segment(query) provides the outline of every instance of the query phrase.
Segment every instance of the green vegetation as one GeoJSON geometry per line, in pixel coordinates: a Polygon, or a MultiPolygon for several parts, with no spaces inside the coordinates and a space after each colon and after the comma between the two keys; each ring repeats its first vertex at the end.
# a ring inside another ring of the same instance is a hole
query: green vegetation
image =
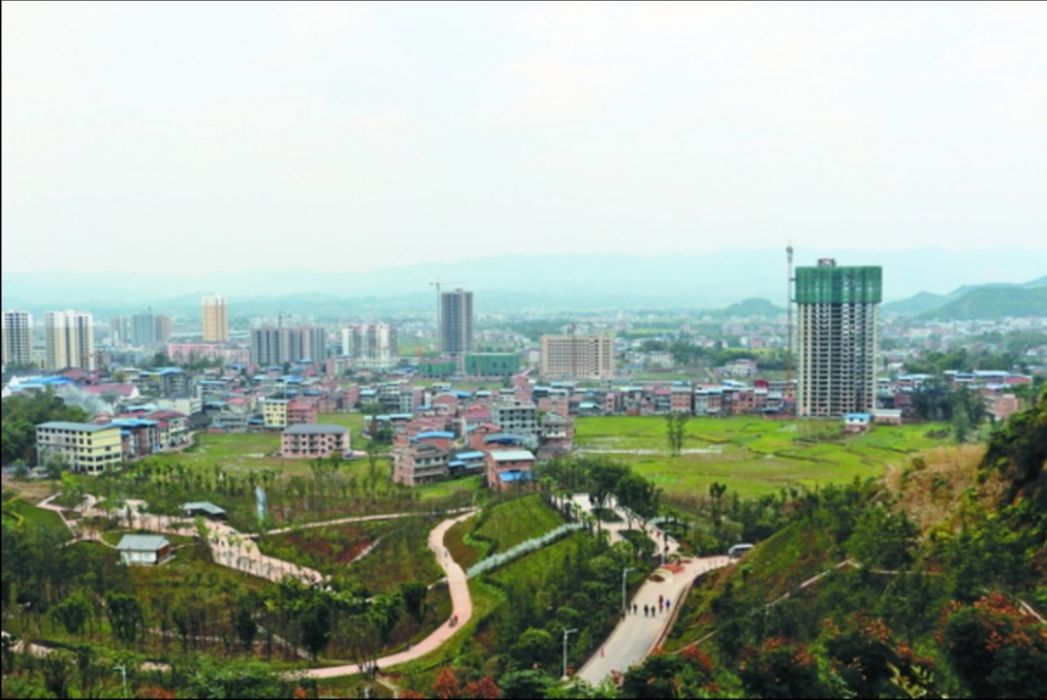
{"type": "MultiPolygon", "coordinates": [[[[782,512],[790,523],[758,546],[735,567],[699,583],[686,603],[666,649],[678,659],[694,653],[715,655],[719,687],[738,687],[746,696],[777,697],[778,693],[814,697],[854,694],[861,697],[935,696],[944,693],[951,697],[1018,697],[1039,695],[1047,684],[1047,627],[1021,609],[1022,599],[1042,608],[1046,599],[1047,516],[1044,459],[1047,454],[1047,394],[1043,392],[1036,408],[1018,414],[994,433],[984,460],[977,449],[957,448],[927,453],[880,487],[870,482],[795,496],[782,512]],[[943,477],[942,499],[927,493],[943,477]],[[953,492],[945,481],[964,485],[953,492]]],[[[666,677],[657,656],[635,672],[639,679],[666,677]]],[[[678,660],[670,662],[682,685],[694,682],[691,669],[678,660]]]]}
{"type": "Polygon", "coordinates": [[[680,456],[671,456],[666,448],[666,426],[662,417],[596,417],[576,419],[576,444],[587,452],[602,454],[627,463],[638,473],[662,488],[669,497],[706,493],[713,482],[722,483],[743,497],[771,495],[783,488],[848,483],[855,478],[881,477],[888,465],[906,463],[909,454],[939,444],[941,440],[927,435],[944,427],[937,424],[912,425],[896,427],[877,426],[865,434],[843,436],[840,424],[805,421],[779,421],[754,417],[700,418],[686,422],[680,456]]]}
{"type": "Polygon", "coordinates": [[[83,409],[68,405],[51,391],[47,390],[42,392],[28,391],[5,398],[2,402],[3,419],[0,428],[2,432],[0,439],[1,463],[6,466],[18,463],[33,465],[37,464],[35,426],[46,421],[63,421],[84,422],[89,417],[83,409]]]}
{"type": "Polygon", "coordinates": [[[445,543],[455,561],[467,569],[475,563],[494,554],[506,551],[520,543],[541,535],[563,524],[563,517],[544,502],[540,495],[534,494],[499,502],[484,509],[478,517],[466,520],[455,525],[445,534],[445,543]]]}
{"type": "Polygon", "coordinates": [[[68,530],[58,514],[52,511],[40,508],[16,497],[12,499],[5,490],[3,498],[3,517],[6,522],[9,518],[14,525],[29,523],[51,533],[55,538],[71,538],[68,530]]]}

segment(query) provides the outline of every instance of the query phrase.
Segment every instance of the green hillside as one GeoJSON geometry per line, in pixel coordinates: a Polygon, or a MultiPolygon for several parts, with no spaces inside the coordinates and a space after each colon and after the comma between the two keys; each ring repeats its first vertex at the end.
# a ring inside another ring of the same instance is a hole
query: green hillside
{"type": "Polygon", "coordinates": [[[974,288],[962,296],[946,303],[938,308],[923,312],[918,317],[922,319],[963,320],[995,318],[1010,316],[1024,317],[1037,316],[1047,316],[1047,287],[1024,288],[1020,287],[987,287],[974,288]]]}
{"type": "Polygon", "coordinates": [[[665,682],[667,688],[689,689],[673,697],[693,697],[718,690],[746,697],[1039,697],[1047,684],[1047,627],[1037,617],[1047,606],[1047,395],[1044,391],[1037,407],[1018,414],[994,434],[986,450],[962,447],[929,451],[883,483],[833,487],[795,499],[792,523],[760,544],[735,566],[696,583],[662,652],[625,676],[625,694],[665,682]]]}

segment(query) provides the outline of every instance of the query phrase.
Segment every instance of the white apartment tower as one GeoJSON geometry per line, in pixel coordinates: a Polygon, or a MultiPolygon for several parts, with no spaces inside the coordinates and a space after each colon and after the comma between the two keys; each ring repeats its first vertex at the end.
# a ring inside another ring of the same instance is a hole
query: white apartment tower
{"type": "Polygon", "coordinates": [[[341,329],[341,356],[350,358],[352,367],[381,369],[394,366],[398,358],[398,349],[396,328],[385,323],[351,325],[341,329]]]}
{"type": "Polygon", "coordinates": [[[203,331],[202,338],[204,342],[227,342],[229,338],[227,307],[225,297],[214,295],[202,298],[202,311],[203,331]]]}
{"type": "Polygon", "coordinates": [[[882,296],[882,268],[877,266],[838,267],[832,258],[824,258],[814,267],[797,267],[795,297],[798,312],[797,341],[798,382],[796,396],[796,411],[799,416],[832,417],[854,412],[869,412],[875,409],[877,333],[877,308],[882,296]]]}
{"type": "Polygon", "coordinates": [[[613,341],[610,336],[600,335],[546,335],[540,337],[540,375],[545,379],[568,378],[591,379],[608,379],[614,377],[614,362],[613,341]]]}
{"type": "Polygon", "coordinates": [[[68,310],[64,311],[46,312],[45,317],[46,347],[46,368],[50,370],[61,370],[71,368],[95,370],[93,327],[93,316],[89,313],[68,310]]]}
{"type": "Polygon", "coordinates": [[[2,358],[4,366],[13,365],[28,365],[32,363],[31,350],[31,321],[28,311],[3,311],[3,345],[2,358]]]}

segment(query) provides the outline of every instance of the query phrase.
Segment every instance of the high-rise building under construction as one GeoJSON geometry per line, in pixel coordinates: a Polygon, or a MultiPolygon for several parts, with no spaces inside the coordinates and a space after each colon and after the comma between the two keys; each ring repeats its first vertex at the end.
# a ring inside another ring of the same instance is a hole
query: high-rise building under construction
{"type": "Polygon", "coordinates": [[[877,335],[877,307],[882,297],[882,268],[877,266],[838,267],[834,259],[824,258],[814,267],[796,268],[795,297],[798,312],[797,339],[797,365],[799,373],[796,397],[796,413],[801,416],[839,416],[853,412],[869,412],[875,408],[877,335]]]}

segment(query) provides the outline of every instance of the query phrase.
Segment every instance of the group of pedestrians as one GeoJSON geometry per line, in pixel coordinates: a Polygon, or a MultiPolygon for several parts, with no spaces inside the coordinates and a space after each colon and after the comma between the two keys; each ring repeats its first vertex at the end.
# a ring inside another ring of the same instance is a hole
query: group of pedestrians
{"type": "MultiPolygon", "coordinates": [[[[654,605],[643,605],[642,609],[645,616],[653,616],[664,611],[665,612],[669,612],[671,604],[669,599],[661,594],[658,597],[657,607],[654,605]]],[[[635,602],[632,606],[632,614],[639,614],[639,606],[635,602]]]]}

